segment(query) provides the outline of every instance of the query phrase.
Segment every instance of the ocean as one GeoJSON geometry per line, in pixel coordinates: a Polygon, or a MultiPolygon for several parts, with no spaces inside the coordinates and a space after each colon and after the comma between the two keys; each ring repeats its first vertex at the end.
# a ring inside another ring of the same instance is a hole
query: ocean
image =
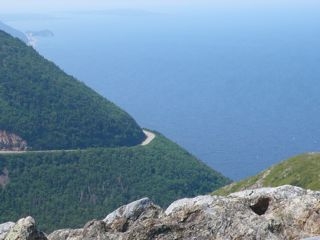
{"type": "Polygon", "coordinates": [[[320,145],[320,30],[320,8],[307,6],[303,7],[285,5],[277,6],[218,7],[211,5],[205,8],[147,10],[143,9],[109,9],[97,11],[67,12],[53,12],[49,14],[5,15],[0,20],[24,32],[49,29],[55,37],[38,38],[35,48],[44,56],[53,61],[61,68],[121,107],[134,117],[142,127],[157,130],[192,153],[208,165],[234,180],[238,180],[255,174],[272,165],[297,154],[312,151],[319,151],[320,145]]]}

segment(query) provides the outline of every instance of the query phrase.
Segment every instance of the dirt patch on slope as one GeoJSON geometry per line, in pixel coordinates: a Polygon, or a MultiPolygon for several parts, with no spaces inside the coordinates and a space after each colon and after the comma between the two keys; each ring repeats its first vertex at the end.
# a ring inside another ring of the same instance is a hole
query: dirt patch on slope
{"type": "Polygon", "coordinates": [[[3,188],[8,184],[10,180],[9,177],[9,172],[7,168],[5,168],[1,171],[0,172],[0,186],[3,188]]]}

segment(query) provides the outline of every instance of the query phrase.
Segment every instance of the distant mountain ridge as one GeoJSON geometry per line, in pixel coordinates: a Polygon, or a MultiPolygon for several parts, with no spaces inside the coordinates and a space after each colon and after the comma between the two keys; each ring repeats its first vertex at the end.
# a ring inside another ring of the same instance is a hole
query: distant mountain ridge
{"type": "Polygon", "coordinates": [[[6,24],[0,21],[0,30],[1,30],[9,34],[14,37],[18,38],[23,41],[23,42],[28,43],[28,39],[26,35],[22,32],[13,28],[6,24]]]}
{"type": "Polygon", "coordinates": [[[15,134],[25,140],[29,149],[68,149],[94,147],[133,146],[141,143],[145,138],[141,128],[130,116],[114,104],[102,97],[82,83],[62,71],[55,65],[42,57],[32,48],[28,47],[19,40],[13,38],[1,31],[0,36],[0,130],[15,134]]]}

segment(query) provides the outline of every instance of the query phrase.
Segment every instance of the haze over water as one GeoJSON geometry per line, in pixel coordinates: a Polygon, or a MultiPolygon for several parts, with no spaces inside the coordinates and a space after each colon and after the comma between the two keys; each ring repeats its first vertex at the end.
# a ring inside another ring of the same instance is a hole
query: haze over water
{"type": "Polygon", "coordinates": [[[320,99],[319,95],[320,81],[320,9],[319,4],[279,1],[271,4],[209,4],[191,5],[185,4],[180,8],[177,2],[172,6],[153,7],[141,5],[137,7],[106,7],[97,11],[64,11],[25,16],[5,14],[1,20],[21,31],[49,29],[56,35],[52,38],[39,38],[36,48],[41,54],[53,61],[68,73],[74,76],[123,108],[133,116],[141,126],[159,131],[191,152],[212,167],[230,178],[237,180],[254,174],[282,160],[297,154],[310,151],[320,151],[320,99]]]}

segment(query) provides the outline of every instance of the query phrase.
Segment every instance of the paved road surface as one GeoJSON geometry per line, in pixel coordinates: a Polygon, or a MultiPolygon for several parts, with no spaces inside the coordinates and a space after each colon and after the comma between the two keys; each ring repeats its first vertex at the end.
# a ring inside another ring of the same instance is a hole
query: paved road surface
{"type": "MultiPolygon", "coordinates": [[[[31,151],[0,151],[0,154],[20,154],[32,152],[35,153],[43,153],[58,152],[63,151],[65,152],[76,151],[79,149],[71,149],[67,150],[49,150],[31,151]]],[[[144,134],[148,137],[139,145],[145,146],[152,142],[156,135],[153,133],[149,131],[145,130],[143,130],[144,134]]]]}

